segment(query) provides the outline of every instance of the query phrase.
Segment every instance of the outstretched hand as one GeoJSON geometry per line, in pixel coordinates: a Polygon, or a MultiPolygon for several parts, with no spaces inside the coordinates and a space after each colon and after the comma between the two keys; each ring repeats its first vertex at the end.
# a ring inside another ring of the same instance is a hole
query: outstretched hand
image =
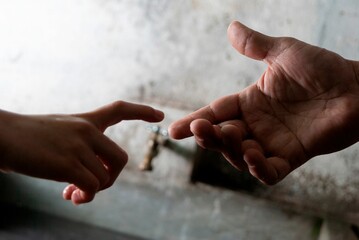
{"type": "Polygon", "coordinates": [[[1,156],[0,169],[4,171],[12,171],[35,177],[71,183],[64,189],[63,198],[70,200],[75,204],[85,203],[92,200],[97,192],[111,186],[127,162],[127,153],[102,133],[106,128],[123,120],[132,120],[137,119],[152,122],[161,121],[165,117],[163,113],[148,106],[118,101],[91,112],[69,115],[21,115],[2,111],[0,119],[0,131],[3,136],[0,140],[0,150],[1,156]]]}
{"type": "Polygon", "coordinates": [[[357,142],[359,137],[359,62],[347,60],[336,54],[327,50],[313,46],[292,38],[284,37],[270,37],[257,32],[237,22],[233,22],[228,29],[228,36],[233,47],[242,54],[253,59],[265,62],[268,66],[257,82],[238,93],[220,98],[206,106],[175,122],[169,128],[170,136],[176,139],[182,139],[193,135],[200,146],[221,152],[230,163],[240,170],[249,170],[251,174],[266,184],[275,184],[296,168],[300,166],[314,156],[329,153],[340,150],[357,142]]]}

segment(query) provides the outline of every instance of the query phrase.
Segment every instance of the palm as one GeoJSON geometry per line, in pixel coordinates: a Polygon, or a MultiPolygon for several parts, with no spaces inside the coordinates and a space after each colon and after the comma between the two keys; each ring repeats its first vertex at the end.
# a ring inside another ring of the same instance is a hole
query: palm
{"type": "MultiPolygon", "coordinates": [[[[358,95],[358,88],[351,65],[341,57],[331,52],[291,39],[282,39],[279,48],[283,49],[275,58],[268,61],[268,68],[256,84],[249,87],[239,94],[242,114],[253,136],[262,146],[267,154],[283,157],[291,161],[293,167],[299,166],[312,156],[337,150],[343,146],[334,145],[333,140],[337,141],[340,136],[339,130],[343,128],[341,124],[351,117],[346,105],[351,101],[352,96],[358,95]]],[[[349,145],[354,140],[342,135],[341,145],[349,145]]]]}

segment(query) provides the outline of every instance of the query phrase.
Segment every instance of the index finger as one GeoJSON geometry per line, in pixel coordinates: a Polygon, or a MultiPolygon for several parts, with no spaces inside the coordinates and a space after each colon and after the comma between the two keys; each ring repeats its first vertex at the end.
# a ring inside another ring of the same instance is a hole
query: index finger
{"type": "Polygon", "coordinates": [[[104,106],[91,112],[76,115],[82,117],[88,120],[97,126],[100,130],[104,130],[108,127],[117,123],[123,120],[142,120],[150,122],[156,122],[160,121],[164,118],[164,114],[162,111],[158,110],[146,105],[138,104],[122,101],[117,101],[110,104],[104,106]]]}
{"type": "Polygon", "coordinates": [[[190,129],[191,122],[197,119],[205,119],[214,124],[229,120],[235,119],[240,117],[240,105],[238,93],[222,97],[214,101],[208,105],[198,110],[179,120],[172,123],[169,127],[169,133],[172,138],[179,139],[189,137],[193,135],[190,129]]]}

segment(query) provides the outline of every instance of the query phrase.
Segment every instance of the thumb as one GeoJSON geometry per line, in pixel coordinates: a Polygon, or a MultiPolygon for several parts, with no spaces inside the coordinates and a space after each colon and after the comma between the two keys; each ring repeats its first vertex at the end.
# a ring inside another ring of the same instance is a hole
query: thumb
{"type": "Polygon", "coordinates": [[[235,21],[230,24],[227,31],[228,37],[232,45],[237,51],[246,56],[256,60],[267,60],[269,63],[271,60],[271,58],[276,57],[276,45],[278,38],[270,37],[255,31],[236,21],[235,21]]]}
{"type": "Polygon", "coordinates": [[[102,132],[108,127],[117,123],[123,120],[142,120],[150,122],[157,122],[163,120],[164,116],[164,113],[149,106],[121,101],[117,101],[110,104],[106,105],[91,112],[79,114],[76,116],[84,118],[96,125],[102,132]]]}

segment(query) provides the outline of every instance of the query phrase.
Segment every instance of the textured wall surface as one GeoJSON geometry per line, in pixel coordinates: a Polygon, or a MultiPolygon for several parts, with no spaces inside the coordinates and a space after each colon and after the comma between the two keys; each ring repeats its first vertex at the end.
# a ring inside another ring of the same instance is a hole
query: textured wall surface
{"type": "MultiPolygon", "coordinates": [[[[359,2],[355,0],[306,0],[300,1],[228,0],[224,1],[192,0],[181,1],[169,0],[36,0],[32,1],[18,0],[7,1],[0,0],[0,108],[21,113],[68,113],[86,111],[117,99],[147,103],[163,109],[167,116],[162,125],[165,129],[171,122],[223,95],[239,91],[254,82],[266,67],[263,63],[254,61],[239,55],[230,45],[225,31],[232,20],[239,20],[250,27],[269,35],[278,36],[291,36],[331,50],[351,59],[359,59],[359,2]]],[[[264,190],[262,195],[296,210],[307,211],[311,216],[285,211],[273,203],[247,195],[200,184],[195,186],[188,184],[195,147],[193,139],[174,143],[181,151],[162,149],[155,160],[155,170],[151,173],[140,173],[136,167],[142,160],[148,136],[147,124],[135,121],[122,123],[109,129],[106,133],[128,151],[131,160],[113,189],[100,194],[94,203],[73,210],[72,206],[61,201],[59,183],[9,176],[17,187],[6,189],[9,200],[47,211],[137,235],[158,239],[195,239],[209,239],[213,236],[222,239],[310,239],[316,220],[315,216],[327,216],[353,223],[359,223],[358,145],[353,146],[341,152],[315,158],[300,168],[278,185],[264,190]]]]}

